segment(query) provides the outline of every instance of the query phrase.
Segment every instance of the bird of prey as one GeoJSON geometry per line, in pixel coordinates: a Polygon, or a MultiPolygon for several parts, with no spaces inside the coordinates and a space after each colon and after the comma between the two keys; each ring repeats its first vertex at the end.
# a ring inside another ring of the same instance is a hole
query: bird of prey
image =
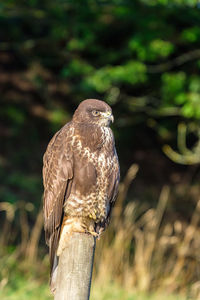
{"type": "Polygon", "coordinates": [[[43,197],[44,223],[46,243],[49,247],[51,276],[52,276],[57,264],[57,259],[66,245],[67,237],[73,232],[83,232],[97,236],[105,229],[109,222],[111,211],[116,198],[120,176],[119,164],[112,131],[109,126],[114,120],[110,106],[103,101],[92,99],[88,99],[81,102],[74,113],[72,120],[62,127],[53,137],[49,143],[43,158],[43,175],[44,193],[43,197]]]}

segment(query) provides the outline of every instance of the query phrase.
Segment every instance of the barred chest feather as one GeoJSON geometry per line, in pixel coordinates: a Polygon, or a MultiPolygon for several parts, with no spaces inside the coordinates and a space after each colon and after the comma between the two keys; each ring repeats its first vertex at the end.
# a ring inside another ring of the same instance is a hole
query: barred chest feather
{"type": "Polygon", "coordinates": [[[110,128],[106,127],[101,127],[96,131],[87,133],[87,142],[89,139],[89,143],[86,145],[84,141],[84,135],[73,134],[73,150],[77,173],[75,175],[70,195],[66,201],[65,206],[65,214],[71,216],[89,217],[97,222],[105,220],[107,216],[109,208],[109,202],[108,198],[110,179],[114,170],[114,165],[116,161],[113,136],[110,128]]]}

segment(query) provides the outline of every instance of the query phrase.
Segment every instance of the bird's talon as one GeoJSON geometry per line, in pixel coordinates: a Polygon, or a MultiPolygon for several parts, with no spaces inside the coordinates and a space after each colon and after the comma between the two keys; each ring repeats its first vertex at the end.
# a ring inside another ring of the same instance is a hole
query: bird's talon
{"type": "Polygon", "coordinates": [[[98,233],[92,231],[88,231],[86,232],[92,235],[92,236],[97,237],[99,236],[98,233]]]}

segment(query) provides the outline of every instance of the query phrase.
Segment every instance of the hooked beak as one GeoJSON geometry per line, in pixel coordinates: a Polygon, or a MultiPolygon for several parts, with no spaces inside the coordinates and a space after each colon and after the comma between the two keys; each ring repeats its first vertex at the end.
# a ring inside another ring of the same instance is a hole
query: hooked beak
{"type": "Polygon", "coordinates": [[[107,119],[113,123],[114,121],[114,117],[112,113],[108,111],[109,112],[103,112],[101,113],[102,117],[107,119]]]}
{"type": "Polygon", "coordinates": [[[110,119],[113,124],[114,121],[114,117],[111,113],[110,119]]]}

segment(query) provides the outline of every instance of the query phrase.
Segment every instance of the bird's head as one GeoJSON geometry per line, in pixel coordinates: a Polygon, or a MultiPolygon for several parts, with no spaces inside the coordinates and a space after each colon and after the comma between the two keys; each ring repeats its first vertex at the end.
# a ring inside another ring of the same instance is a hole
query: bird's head
{"type": "Polygon", "coordinates": [[[81,102],[75,112],[72,120],[78,123],[84,123],[95,124],[99,126],[106,126],[106,127],[110,125],[110,122],[114,122],[114,118],[112,114],[112,110],[110,106],[106,103],[104,101],[93,99],[88,99],[81,102]]]}

